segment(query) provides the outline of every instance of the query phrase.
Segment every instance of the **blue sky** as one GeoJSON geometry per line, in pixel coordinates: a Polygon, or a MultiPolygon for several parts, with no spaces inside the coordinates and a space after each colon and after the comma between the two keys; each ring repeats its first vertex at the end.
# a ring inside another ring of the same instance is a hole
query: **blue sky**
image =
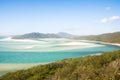
{"type": "Polygon", "coordinates": [[[50,33],[65,32],[81,35],[88,35],[106,33],[111,32],[120,31],[120,0],[0,0],[0,34],[3,35],[11,35],[22,34],[32,32],[50,33]]]}

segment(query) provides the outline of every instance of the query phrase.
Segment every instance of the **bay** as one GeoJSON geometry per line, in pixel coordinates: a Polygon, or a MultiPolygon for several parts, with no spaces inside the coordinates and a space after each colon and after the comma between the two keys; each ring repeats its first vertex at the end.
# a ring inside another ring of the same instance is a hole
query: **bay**
{"type": "Polygon", "coordinates": [[[0,75],[2,75],[8,72],[14,71],[22,69],[25,69],[36,65],[50,63],[50,62],[54,62],[60,60],[71,58],[76,58],[91,55],[97,55],[105,52],[109,52],[117,50],[119,50],[120,48],[119,46],[110,45],[106,45],[98,42],[94,42],[81,40],[63,39],[46,39],[28,40],[16,40],[9,38],[1,38],[0,41],[0,75]]]}

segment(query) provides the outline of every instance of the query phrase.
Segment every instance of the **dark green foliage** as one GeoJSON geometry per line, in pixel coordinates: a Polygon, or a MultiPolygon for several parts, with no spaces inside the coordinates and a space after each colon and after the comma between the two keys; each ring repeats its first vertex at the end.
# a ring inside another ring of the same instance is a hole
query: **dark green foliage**
{"type": "Polygon", "coordinates": [[[118,51],[117,51],[105,53],[101,55],[97,55],[84,57],[80,58],[72,59],[68,59],[45,65],[40,65],[36,67],[31,68],[27,70],[22,70],[15,72],[9,73],[5,75],[3,75],[0,79],[1,80],[120,80],[120,50],[118,51]]]}

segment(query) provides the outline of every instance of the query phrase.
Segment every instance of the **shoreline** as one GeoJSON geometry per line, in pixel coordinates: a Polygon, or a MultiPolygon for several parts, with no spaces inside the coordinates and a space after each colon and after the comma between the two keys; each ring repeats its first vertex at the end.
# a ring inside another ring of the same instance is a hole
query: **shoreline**
{"type": "Polygon", "coordinates": [[[96,42],[100,42],[100,44],[111,45],[117,46],[120,47],[120,43],[113,43],[100,41],[88,40],[80,40],[83,41],[96,42]]]}
{"type": "Polygon", "coordinates": [[[104,42],[100,42],[103,44],[108,45],[112,45],[120,47],[120,44],[118,43],[114,43],[104,42]]]}
{"type": "MultiPolygon", "coordinates": [[[[42,65],[47,64],[52,62],[48,62],[46,63],[0,63],[0,76],[1,76],[9,72],[14,72],[14,71],[27,69],[38,65],[42,65]]],[[[112,43],[99,41],[85,40],[75,40],[78,41],[88,42],[90,43],[83,44],[85,43],[74,42],[74,39],[73,42],[66,43],[60,44],[57,45],[59,49],[59,45],[60,47],[63,46],[64,46],[68,48],[67,46],[72,46],[74,49],[74,46],[78,46],[87,47],[85,46],[91,47],[97,47],[95,46],[97,45],[97,46],[103,45],[112,45],[120,47],[120,44],[118,43],[112,43]],[[96,43],[96,45],[94,45],[94,44],[91,46],[88,44],[92,44],[89,42],[95,42],[96,43]],[[101,44],[98,45],[97,44],[97,43],[97,42],[101,44]]],[[[98,53],[96,54],[92,54],[89,56],[99,55],[103,54],[102,53],[98,53]]],[[[11,40],[16,41],[16,40],[11,39],[11,40]]],[[[53,50],[55,50],[54,47],[53,50]]],[[[29,48],[31,47],[26,47],[29,48]]],[[[22,41],[24,41],[23,39],[22,41]]],[[[71,40],[72,42],[72,39],[71,40]]]]}
{"type": "Polygon", "coordinates": [[[33,67],[40,65],[43,65],[51,63],[49,62],[45,63],[25,63],[27,64],[21,63],[0,63],[0,76],[1,76],[7,73],[12,72],[19,70],[23,70],[33,67]]]}
{"type": "MultiPolygon", "coordinates": [[[[74,40],[76,39],[63,38],[57,38],[59,39],[55,38],[38,38],[41,40],[48,40],[49,41],[56,40],[60,41],[61,40],[68,40],[72,41],[70,40],[80,41],[87,42],[85,41],[92,42],[100,42],[101,44],[112,45],[119,46],[120,48],[120,43],[113,43],[100,41],[90,40],[76,40],[78,39],[74,40]]],[[[39,41],[31,39],[12,39],[12,37],[9,37],[4,39],[0,40],[2,41],[11,41],[24,42],[39,42],[39,41]]],[[[74,45],[76,44],[71,44],[74,45]]]]}

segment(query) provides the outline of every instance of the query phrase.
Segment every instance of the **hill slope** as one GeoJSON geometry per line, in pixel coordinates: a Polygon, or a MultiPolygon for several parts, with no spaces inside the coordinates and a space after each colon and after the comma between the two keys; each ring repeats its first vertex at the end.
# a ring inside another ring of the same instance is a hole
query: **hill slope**
{"type": "Polygon", "coordinates": [[[10,73],[7,74],[1,77],[0,80],[119,80],[120,78],[120,50],[118,51],[110,52],[100,55],[89,56],[80,58],[73,59],[69,59],[60,61],[53,63],[48,64],[46,65],[42,65],[28,69],[29,70],[21,70],[16,72],[10,73]]]}
{"type": "Polygon", "coordinates": [[[114,43],[120,43],[120,32],[115,32],[113,33],[109,33],[98,35],[93,35],[87,36],[77,37],[77,39],[81,39],[92,40],[100,41],[114,43]]]}

